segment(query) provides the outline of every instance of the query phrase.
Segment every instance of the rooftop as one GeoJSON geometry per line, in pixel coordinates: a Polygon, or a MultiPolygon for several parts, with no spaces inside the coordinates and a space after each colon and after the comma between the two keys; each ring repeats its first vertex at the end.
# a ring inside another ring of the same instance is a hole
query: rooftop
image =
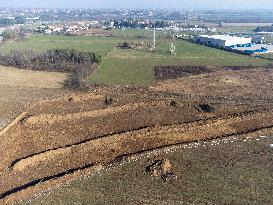
{"type": "Polygon", "coordinates": [[[204,37],[209,38],[223,40],[233,40],[237,39],[235,40],[242,39],[248,39],[244,37],[231,36],[229,35],[200,35],[200,37],[204,37]]]}

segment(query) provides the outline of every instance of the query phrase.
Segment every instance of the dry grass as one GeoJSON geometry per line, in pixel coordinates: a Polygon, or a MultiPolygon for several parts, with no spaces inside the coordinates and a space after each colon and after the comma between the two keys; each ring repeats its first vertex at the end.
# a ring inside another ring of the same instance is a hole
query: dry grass
{"type": "Polygon", "coordinates": [[[60,83],[64,81],[66,78],[66,74],[62,73],[51,72],[37,71],[23,70],[10,67],[8,67],[0,66],[0,86],[18,87],[31,88],[61,88],[61,84],[60,83]]]}
{"type": "Polygon", "coordinates": [[[66,78],[66,74],[60,73],[34,71],[15,69],[17,68],[6,67],[0,66],[0,88],[1,92],[0,99],[0,130],[7,126],[9,122],[22,112],[27,109],[29,105],[42,99],[50,97],[57,96],[64,92],[61,88],[61,84],[58,82],[62,82],[66,78]]]}

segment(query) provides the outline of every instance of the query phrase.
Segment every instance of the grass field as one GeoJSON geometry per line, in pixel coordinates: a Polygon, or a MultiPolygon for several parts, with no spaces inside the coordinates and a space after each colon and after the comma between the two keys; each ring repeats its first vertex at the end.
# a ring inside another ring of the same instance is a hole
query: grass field
{"type": "Polygon", "coordinates": [[[161,39],[156,53],[144,51],[128,50],[114,49],[105,57],[100,67],[95,74],[91,76],[90,81],[94,83],[101,83],[113,85],[114,84],[126,85],[130,84],[137,85],[147,85],[154,82],[153,68],[157,65],[176,65],[195,66],[199,65],[214,66],[219,66],[262,65],[269,64],[271,61],[232,53],[194,44],[184,41],[178,40],[175,42],[177,55],[173,56],[166,54],[169,50],[170,45],[168,44],[173,40],[165,39],[161,39]]]}
{"type": "Polygon", "coordinates": [[[143,204],[155,205],[162,204],[168,204],[172,205],[179,204],[233,204],[248,205],[273,204],[272,185],[273,176],[272,171],[272,157],[273,149],[268,146],[273,142],[271,137],[260,141],[230,143],[191,149],[185,149],[169,154],[163,154],[153,158],[158,159],[170,159],[173,164],[173,168],[174,172],[177,176],[177,180],[165,183],[161,178],[152,177],[145,173],[145,166],[149,165],[149,158],[133,162],[104,171],[92,177],[76,181],[49,194],[41,197],[29,203],[33,205],[44,204],[42,205],[59,204],[122,204],[126,205],[143,204]],[[259,157],[261,152],[264,157],[259,157]]]}
{"type": "MultiPolygon", "coordinates": [[[[152,38],[153,36],[153,31],[151,30],[147,30],[133,29],[123,30],[117,29],[112,31],[114,35],[121,37],[128,38],[140,38],[141,40],[142,36],[144,38],[152,38]]],[[[162,38],[165,37],[172,37],[172,35],[167,31],[156,31],[157,38],[158,37],[162,38]]]]}
{"type": "Polygon", "coordinates": [[[175,40],[177,56],[171,56],[167,53],[170,47],[170,43],[172,42],[171,33],[157,31],[157,40],[159,44],[155,53],[145,51],[127,50],[116,49],[115,45],[124,41],[131,42],[138,42],[143,41],[152,43],[153,32],[148,30],[113,30],[114,37],[75,36],[30,35],[26,40],[19,42],[10,42],[6,43],[0,47],[0,52],[6,53],[12,50],[23,50],[30,49],[39,52],[55,48],[71,48],[82,51],[89,51],[94,52],[98,55],[102,56],[102,62],[95,74],[90,77],[90,81],[94,83],[129,85],[148,85],[154,82],[153,70],[155,65],[186,65],[190,66],[197,65],[213,66],[244,65],[265,65],[272,62],[268,60],[255,58],[231,53],[198,45],[180,40],[175,40]]]}
{"type": "MultiPolygon", "coordinates": [[[[45,51],[45,50],[57,48],[69,48],[78,50],[83,51],[89,51],[97,53],[99,55],[105,55],[109,51],[117,44],[124,41],[140,41],[143,39],[139,37],[148,38],[153,38],[153,32],[145,30],[112,30],[114,37],[106,37],[100,36],[102,37],[88,36],[75,36],[53,35],[39,35],[37,34],[28,36],[25,41],[15,42],[8,42],[1,46],[0,47],[0,52],[6,53],[12,50],[23,50],[30,49],[37,52],[45,51]]],[[[157,35],[161,37],[168,36],[168,33],[158,32],[157,31],[157,35]]]]}
{"type": "Polygon", "coordinates": [[[89,51],[94,52],[99,55],[104,55],[113,48],[116,43],[120,42],[120,39],[115,37],[104,37],[82,36],[67,36],[59,35],[61,36],[55,35],[57,36],[49,35],[30,35],[26,40],[18,42],[9,42],[0,47],[0,52],[6,53],[12,50],[23,50],[30,49],[37,52],[45,51],[45,50],[57,48],[67,48],[74,49],[82,51],[89,51]]]}
{"type": "Polygon", "coordinates": [[[243,33],[254,33],[254,31],[252,31],[258,27],[256,26],[251,25],[249,26],[245,25],[244,27],[244,25],[240,26],[234,26],[230,25],[232,26],[217,27],[217,31],[220,32],[227,33],[231,32],[232,33],[238,33],[236,32],[243,33]]]}

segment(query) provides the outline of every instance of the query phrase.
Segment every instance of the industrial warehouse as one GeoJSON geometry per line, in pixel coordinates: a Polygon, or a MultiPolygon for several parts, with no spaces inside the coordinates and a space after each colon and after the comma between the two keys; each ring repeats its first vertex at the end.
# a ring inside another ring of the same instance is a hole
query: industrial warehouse
{"type": "Polygon", "coordinates": [[[216,47],[229,47],[237,45],[244,45],[251,44],[252,42],[252,38],[239,37],[226,35],[211,35],[213,36],[205,35],[201,35],[197,38],[197,42],[201,44],[210,45],[216,47]]]}
{"type": "Polygon", "coordinates": [[[254,41],[254,39],[250,37],[241,37],[226,35],[201,35],[197,37],[196,42],[196,43],[205,45],[218,48],[223,48],[232,51],[234,51],[250,55],[258,53],[264,53],[271,52],[273,51],[273,47],[272,45],[262,44],[256,45],[257,41],[254,41]]]}

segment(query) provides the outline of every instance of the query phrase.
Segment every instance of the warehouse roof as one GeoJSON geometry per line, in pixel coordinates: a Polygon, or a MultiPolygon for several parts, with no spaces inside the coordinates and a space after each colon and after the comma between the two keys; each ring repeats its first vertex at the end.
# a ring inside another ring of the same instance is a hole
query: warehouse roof
{"type": "Polygon", "coordinates": [[[213,39],[224,40],[228,41],[226,40],[233,40],[244,39],[248,39],[244,37],[239,37],[227,35],[200,35],[200,37],[210,38],[213,39]]]}

